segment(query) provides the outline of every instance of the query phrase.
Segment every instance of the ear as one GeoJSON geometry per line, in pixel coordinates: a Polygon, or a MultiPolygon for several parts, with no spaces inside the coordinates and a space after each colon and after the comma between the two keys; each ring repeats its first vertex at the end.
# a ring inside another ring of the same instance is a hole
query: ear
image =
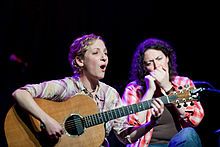
{"type": "Polygon", "coordinates": [[[84,66],[84,62],[82,61],[85,61],[78,56],[76,56],[75,60],[76,64],[80,67],[83,67],[84,66]]]}

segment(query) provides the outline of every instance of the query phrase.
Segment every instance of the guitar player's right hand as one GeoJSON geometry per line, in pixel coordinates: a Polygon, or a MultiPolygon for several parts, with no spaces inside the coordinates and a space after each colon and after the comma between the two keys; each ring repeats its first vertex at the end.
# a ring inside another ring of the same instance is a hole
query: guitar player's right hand
{"type": "Polygon", "coordinates": [[[57,139],[62,136],[63,132],[64,133],[63,129],[59,123],[55,120],[53,118],[49,117],[44,123],[46,131],[49,137],[49,138],[53,139],[57,139]]]}

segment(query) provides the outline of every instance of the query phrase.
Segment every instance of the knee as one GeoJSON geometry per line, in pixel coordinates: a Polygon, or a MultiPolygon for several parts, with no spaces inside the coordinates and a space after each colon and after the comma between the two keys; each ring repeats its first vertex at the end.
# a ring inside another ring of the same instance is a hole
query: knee
{"type": "Polygon", "coordinates": [[[186,128],[185,128],[181,131],[183,131],[182,134],[183,139],[186,143],[187,144],[198,147],[199,147],[203,146],[201,145],[201,141],[199,136],[194,128],[188,127],[186,128]]]}
{"type": "Polygon", "coordinates": [[[198,134],[197,133],[194,129],[195,128],[188,127],[183,129],[172,138],[169,144],[170,147],[173,146],[178,147],[193,146],[197,147],[201,147],[201,141],[198,134]]]}
{"type": "Polygon", "coordinates": [[[195,139],[199,138],[199,136],[195,130],[195,129],[191,127],[188,127],[183,129],[179,132],[183,135],[181,136],[185,136],[187,138],[195,139]]]}

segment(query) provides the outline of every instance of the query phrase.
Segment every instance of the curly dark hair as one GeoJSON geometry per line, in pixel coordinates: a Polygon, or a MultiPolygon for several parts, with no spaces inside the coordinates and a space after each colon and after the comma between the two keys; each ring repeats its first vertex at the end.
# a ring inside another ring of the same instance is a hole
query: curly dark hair
{"type": "Polygon", "coordinates": [[[176,54],[174,50],[171,46],[171,45],[164,41],[156,38],[149,38],[140,43],[136,49],[136,50],[133,57],[132,62],[130,73],[130,80],[133,81],[135,80],[139,84],[145,87],[145,83],[144,79],[145,75],[148,75],[149,73],[144,67],[144,55],[145,51],[149,49],[153,49],[162,51],[165,55],[165,56],[169,58],[169,62],[168,64],[169,68],[170,80],[173,80],[171,79],[179,73],[177,73],[176,54]]]}
{"type": "Polygon", "coordinates": [[[98,36],[92,33],[93,34],[84,35],[74,40],[70,47],[68,58],[70,64],[72,68],[74,74],[79,74],[79,73],[81,69],[77,64],[76,65],[75,59],[78,55],[79,58],[83,58],[85,53],[88,49],[88,47],[90,47],[93,43],[93,41],[99,39],[104,41],[101,36],[98,36]]]}

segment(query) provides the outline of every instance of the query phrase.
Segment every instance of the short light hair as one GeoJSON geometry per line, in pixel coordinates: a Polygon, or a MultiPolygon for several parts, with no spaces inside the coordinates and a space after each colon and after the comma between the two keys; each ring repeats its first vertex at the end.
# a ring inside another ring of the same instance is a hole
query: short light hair
{"type": "Polygon", "coordinates": [[[104,40],[100,37],[102,36],[98,36],[92,33],[93,34],[90,34],[84,35],[74,40],[70,47],[68,58],[68,59],[73,71],[73,74],[79,74],[81,69],[78,65],[75,60],[77,56],[78,57],[82,59],[84,57],[85,53],[88,49],[88,47],[92,45],[95,40],[99,39],[104,40]]]}

